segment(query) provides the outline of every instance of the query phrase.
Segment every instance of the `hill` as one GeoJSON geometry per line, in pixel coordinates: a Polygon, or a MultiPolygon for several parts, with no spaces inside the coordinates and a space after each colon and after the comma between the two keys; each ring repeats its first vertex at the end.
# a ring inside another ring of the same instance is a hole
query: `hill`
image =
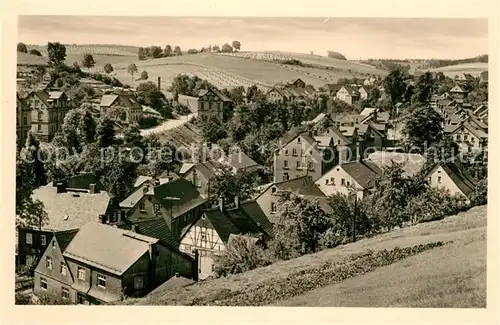
{"type": "Polygon", "coordinates": [[[437,72],[442,72],[446,75],[453,78],[456,75],[463,73],[469,73],[475,77],[479,76],[481,72],[488,70],[488,63],[482,62],[477,62],[473,63],[466,63],[460,64],[441,67],[440,68],[430,69],[430,71],[437,72]]]}
{"type": "MultiPolygon", "coordinates": [[[[126,56],[137,56],[138,48],[134,46],[118,45],[96,44],[84,44],[80,45],[72,44],[65,44],[66,50],[66,55],[75,55],[88,53],[94,55],[126,56]]],[[[40,51],[42,55],[47,56],[47,45],[27,45],[28,51],[32,49],[36,49],[40,51]]]]}
{"type": "MultiPolygon", "coordinates": [[[[283,64],[279,62],[273,62],[263,59],[250,59],[236,55],[203,53],[197,54],[140,61],[135,57],[113,57],[104,58],[96,57],[96,70],[102,70],[105,63],[113,60],[116,78],[135,87],[141,80],[134,80],[127,72],[127,68],[130,63],[135,63],[139,71],[147,70],[150,79],[162,78],[162,82],[165,86],[169,86],[173,78],[178,74],[182,73],[190,75],[195,75],[207,80],[219,88],[230,88],[241,85],[247,87],[253,84],[266,88],[278,83],[295,79],[300,77],[308,84],[319,87],[329,83],[335,83],[339,78],[352,77],[365,77],[372,74],[383,75],[387,73],[386,71],[348,61],[323,57],[308,56],[312,62],[328,61],[328,69],[323,66],[299,66],[283,64]]],[[[80,60],[84,57],[81,54],[80,60]]]]}
{"type": "Polygon", "coordinates": [[[36,66],[44,66],[48,65],[48,58],[21,52],[17,52],[17,65],[36,66]]]}
{"type": "Polygon", "coordinates": [[[222,278],[202,281],[187,287],[177,289],[172,291],[158,292],[141,299],[124,300],[121,304],[148,305],[190,305],[197,304],[220,305],[227,301],[237,305],[255,305],[268,300],[268,304],[285,305],[376,307],[403,306],[408,307],[486,307],[486,206],[481,206],[440,221],[425,223],[401,229],[346,245],[293,259],[243,273],[222,278]],[[417,247],[439,241],[444,244],[388,265],[367,270],[363,273],[362,268],[367,267],[364,262],[356,266],[356,261],[364,258],[370,251],[391,250],[405,251],[405,247],[417,247]],[[332,273],[332,265],[355,274],[362,272],[359,276],[349,278],[335,284],[322,286],[320,278],[312,291],[295,293],[290,293],[290,286],[295,286],[297,278],[303,277],[295,290],[300,290],[301,283],[312,281],[326,272],[332,273]],[[281,293],[281,298],[270,300],[271,294],[281,293]]]}

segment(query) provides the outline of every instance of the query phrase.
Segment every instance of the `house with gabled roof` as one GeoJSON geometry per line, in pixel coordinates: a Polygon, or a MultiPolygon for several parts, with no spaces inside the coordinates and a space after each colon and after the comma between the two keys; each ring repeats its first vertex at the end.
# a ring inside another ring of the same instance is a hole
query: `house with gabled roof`
{"type": "Polygon", "coordinates": [[[183,163],[183,164],[179,173],[181,177],[191,182],[198,190],[201,195],[205,197],[209,196],[210,188],[210,181],[214,178],[216,174],[223,166],[219,161],[211,160],[197,163],[183,163]]]}
{"type": "Polygon", "coordinates": [[[365,86],[360,86],[358,90],[360,100],[364,100],[368,99],[368,88],[365,86]]]}
{"type": "Polygon", "coordinates": [[[351,195],[351,191],[355,191],[359,199],[362,199],[364,195],[368,193],[375,185],[377,179],[382,176],[383,172],[376,164],[368,160],[361,160],[346,163],[342,163],[335,166],[323,175],[315,182],[325,195],[329,196],[333,194],[340,193],[347,195],[351,195]]]}
{"type": "Polygon", "coordinates": [[[463,89],[460,85],[455,85],[449,92],[453,98],[458,99],[463,99],[467,97],[467,91],[463,89]]]}
{"type": "Polygon", "coordinates": [[[285,140],[279,149],[275,150],[274,157],[274,182],[293,179],[299,177],[307,175],[311,176],[314,180],[320,177],[324,171],[334,164],[336,160],[335,151],[333,140],[319,139],[316,140],[312,134],[304,133],[295,136],[291,136],[285,140]],[[325,147],[326,142],[330,145],[325,147]]]}
{"type": "Polygon", "coordinates": [[[426,178],[429,183],[432,187],[444,189],[448,190],[451,195],[460,195],[466,198],[466,201],[470,202],[470,197],[475,187],[475,183],[470,176],[465,173],[456,163],[449,162],[447,163],[438,163],[427,173],[426,178]]]}
{"type": "Polygon", "coordinates": [[[453,125],[453,129],[449,128],[445,130],[458,145],[461,151],[465,153],[475,153],[485,151],[487,147],[488,143],[488,133],[476,126],[476,128],[470,121],[464,121],[459,124],[454,126],[453,125]]]}
{"type": "Polygon", "coordinates": [[[99,105],[100,107],[100,117],[108,116],[113,120],[118,121],[125,124],[133,124],[138,123],[142,116],[142,106],[138,103],[136,98],[130,94],[109,94],[103,96],[99,105]]]}
{"type": "Polygon", "coordinates": [[[225,202],[221,198],[217,207],[205,210],[195,221],[185,227],[181,232],[180,245],[180,250],[187,254],[191,254],[195,251],[199,252],[199,261],[198,278],[204,279],[213,274],[214,254],[220,253],[224,251],[231,235],[247,235],[255,237],[264,242],[266,242],[273,237],[272,225],[260,207],[255,200],[240,202],[237,197],[233,202],[225,202]]]}
{"type": "Polygon", "coordinates": [[[180,230],[186,225],[199,216],[200,212],[206,208],[207,199],[201,196],[196,186],[192,184],[189,180],[183,178],[179,178],[163,184],[155,183],[155,185],[146,182],[135,190],[119,204],[123,212],[121,224],[125,225],[129,228],[139,228],[138,232],[148,236],[154,236],[149,231],[154,229],[153,225],[164,227],[166,242],[172,241],[166,237],[171,236],[174,241],[178,241],[180,230]],[[150,225],[146,222],[154,222],[150,225]],[[166,233],[168,229],[171,234],[166,233]]]}
{"type": "Polygon", "coordinates": [[[258,194],[255,198],[255,200],[268,218],[272,223],[276,222],[275,217],[277,213],[278,209],[279,193],[285,191],[294,193],[302,197],[312,198],[325,197],[324,193],[320,189],[308,175],[294,179],[268,184],[265,189],[258,194]]]}
{"type": "Polygon", "coordinates": [[[250,173],[257,171],[261,166],[258,164],[241,150],[240,148],[232,148],[228,154],[223,154],[219,160],[217,161],[223,165],[227,166],[231,169],[233,173],[245,172],[250,173]]]}
{"type": "Polygon", "coordinates": [[[18,227],[18,258],[21,265],[25,264],[27,259],[33,258],[38,259],[42,254],[53,234],[62,231],[78,229],[87,223],[102,220],[106,220],[109,222],[119,221],[120,215],[110,194],[100,189],[99,183],[84,183],[80,178],[72,182],[72,181],[57,183],[50,183],[35,190],[32,196],[33,200],[38,200],[42,202],[47,216],[47,220],[41,220],[41,224],[35,227],[31,226],[22,226],[18,227]],[[81,187],[82,183],[87,185],[81,187]]]}
{"type": "Polygon", "coordinates": [[[51,292],[74,304],[102,304],[111,303],[122,300],[125,296],[138,297],[143,296],[173,276],[177,273],[185,277],[196,278],[196,260],[190,256],[170,247],[163,245],[158,239],[138,234],[134,232],[99,223],[89,223],[80,228],[63,248],[59,240],[50,244],[37,268],[35,283],[35,291],[40,293],[51,292]]]}
{"type": "Polygon", "coordinates": [[[197,93],[198,101],[198,115],[201,119],[213,116],[217,118],[222,121],[230,117],[224,115],[226,111],[229,111],[231,107],[233,107],[234,103],[231,99],[222,93],[214,87],[210,87],[210,89],[202,89],[197,93]]]}
{"type": "Polygon", "coordinates": [[[69,110],[73,108],[73,103],[67,96],[65,92],[61,91],[33,91],[26,97],[24,101],[29,107],[31,111],[31,132],[37,136],[41,141],[50,142],[58,131],[60,131],[64,121],[64,117],[69,110]]]}
{"type": "Polygon", "coordinates": [[[483,121],[483,123],[488,121],[488,105],[486,104],[480,104],[473,112],[473,113],[479,120],[483,121]]]}
{"type": "Polygon", "coordinates": [[[382,170],[389,167],[393,164],[400,164],[403,170],[403,176],[413,177],[420,173],[423,168],[426,161],[426,158],[419,154],[406,153],[385,151],[378,151],[372,153],[368,155],[368,160],[374,163],[382,170]]]}
{"type": "Polygon", "coordinates": [[[360,99],[360,94],[358,90],[348,85],[343,85],[336,94],[336,96],[339,100],[343,101],[348,104],[351,105],[360,99]]]}

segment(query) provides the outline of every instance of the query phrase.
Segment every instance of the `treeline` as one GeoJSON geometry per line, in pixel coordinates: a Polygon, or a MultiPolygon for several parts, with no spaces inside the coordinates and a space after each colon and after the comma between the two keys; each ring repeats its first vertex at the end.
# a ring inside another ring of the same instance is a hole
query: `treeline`
{"type": "MultiPolygon", "coordinates": [[[[180,46],[176,46],[166,45],[164,49],[159,46],[140,47],[138,50],[138,56],[139,60],[143,60],[155,58],[161,58],[173,56],[180,56],[184,54],[180,46]]],[[[241,43],[238,41],[234,41],[230,44],[226,43],[221,46],[217,45],[210,45],[207,47],[203,47],[199,50],[194,48],[188,49],[186,53],[188,54],[207,53],[231,53],[235,51],[239,51],[241,47],[241,43]]]]}
{"type": "Polygon", "coordinates": [[[327,54],[329,58],[333,58],[343,60],[347,60],[345,56],[342,54],[338,52],[333,51],[329,50],[331,51],[327,51],[327,54]]]}
{"type": "Polygon", "coordinates": [[[488,55],[487,54],[483,55],[482,55],[472,58],[453,60],[447,60],[433,59],[428,61],[427,63],[430,68],[437,68],[445,66],[455,65],[469,63],[477,63],[479,62],[483,63],[487,63],[488,61],[488,55]]]}

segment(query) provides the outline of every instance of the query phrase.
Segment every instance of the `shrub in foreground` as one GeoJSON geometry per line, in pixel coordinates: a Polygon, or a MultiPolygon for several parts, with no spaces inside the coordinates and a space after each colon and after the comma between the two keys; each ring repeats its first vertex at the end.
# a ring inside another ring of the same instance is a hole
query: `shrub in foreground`
{"type": "Polygon", "coordinates": [[[407,218],[414,223],[425,222],[439,220],[447,216],[456,214],[467,208],[467,205],[464,197],[457,195],[450,195],[449,191],[442,189],[430,188],[421,194],[415,197],[411,198],[405,210],[409,217],[407,218]]]}

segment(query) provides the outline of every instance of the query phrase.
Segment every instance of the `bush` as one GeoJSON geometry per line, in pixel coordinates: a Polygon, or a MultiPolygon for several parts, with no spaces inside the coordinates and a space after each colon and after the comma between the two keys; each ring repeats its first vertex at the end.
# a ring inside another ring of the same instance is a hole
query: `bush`
{"type": "Polygon", "coordinates": [[[342,243],[344,239],[346,237],[339,233],[339,231],[333,228],[331,228],[327,230],[327,231],[320,235],[320,238],[319,243],[320,249],[324,249],[333,248],[341,244],[343,244],[342,243]]]}
{"type": "Polygon", "coordinates": [[[226,276],[232,274],[242,273],[256,268],[265,266],[272,263],[265,253],[263,249],[259,246],[249,237],[238,236],[231,239],[227,246],[225,251],[219,255],[214,256],[214,273],[216,277],[226,276]]]}
{"type": "Polygon", "coordinates": [[[54,295],[55,294],[44,294],[46,295],[39,296],[38,299],[37,304],[40,305],[69,305],[71,304],[69,300],[67,299],[62,299],[62,297],[54,295]]]}
{"type": "Polygon", "coordinates": [[[38,264],[39,259],[33,256],[28,256],[24,265],[20,265],[18,268],[16,273],[27,276],[32,277],[34,276],[34,271],[36,268],[38,264]]]}
{"type": "Polygon", "coordinates": [[[487,203],[487,195],[488,187],[487,178],[481,180],[477,183],[475,188],[471,195],[470,202],[471,200],[471,206],[475,206],[488,204],[487,203]]]}
{"type": "Polygon", "coordinates": [[[450,195],[449,191],[442,189],[430,188],[421,194],[415,197],[411,198],[404,212],[408,215],[408,219],[413,223],[425,222],[439,220],[447,216],[456,214],[461,211],[467,208],[466,202],[464,197],[459,195],[450,195]]]}
{"type": "Polygon", "coordinates": [[[173,106],[174,106],[174,110],[177,115],[187,115],[191,113],[191,112],[187,106],[179,103],[174,103],[173,106]]]}
{"type": "Polygon", "coordinates": [[[28,305],[33,304],[31,298],[28,294],[20,292],[16,292],[15,295],[15,305],[28,305]]]}
{"type": "Polygon", "coordinates": [[[138,123],[141,129],[142,128],[148,128],[153,127],[158,125],[159,123],[157,119],[153,117],[141,117],[141,118],[138,123]]]}

